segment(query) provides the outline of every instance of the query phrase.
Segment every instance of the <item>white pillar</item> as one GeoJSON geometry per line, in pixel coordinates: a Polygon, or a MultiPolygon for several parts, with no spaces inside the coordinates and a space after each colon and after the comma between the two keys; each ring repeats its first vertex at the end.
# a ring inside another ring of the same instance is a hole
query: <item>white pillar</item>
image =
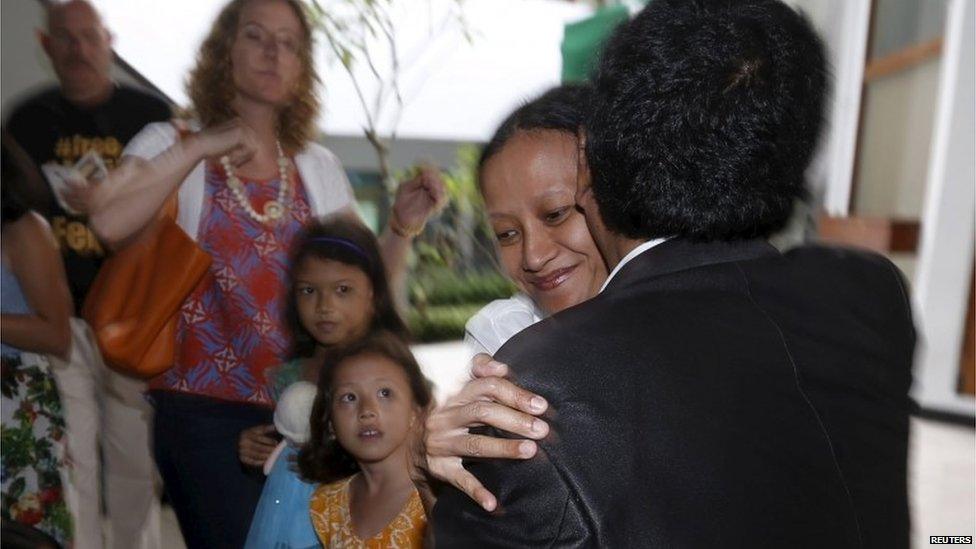
{"type": "Polygon", "coordinates": [[[935,410],[976,416],[976,398],[957,393],[959,366],[974,258],[974,200],[976,193],[976,86],[974,82],[976,59],[974,52],[974,0],[952,0],[948,5],[936,117],[932,140],[925,202],[922,214],[918,266],[915,284],[915,314],[920,337],[916,359],[913,395],[923,407],[935,410]]]}
{"type": "Polygon", "coordinates": [[[870,23],[871,0],[790,0],[791,4],[807,14],[814,23],[826,46],[831,74],[831,93],[825,116],[825,129],[816,154],[807,173],[809,184],[814,197],[829,215],[841,217],[848,216],[860,114],[864,71],[870,23]]]}

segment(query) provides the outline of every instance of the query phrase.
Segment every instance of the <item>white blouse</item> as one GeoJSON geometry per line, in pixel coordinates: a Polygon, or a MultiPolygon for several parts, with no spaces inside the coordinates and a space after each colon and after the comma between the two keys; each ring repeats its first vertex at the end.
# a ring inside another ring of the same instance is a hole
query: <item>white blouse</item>
{"type": "Polygon", "coordinates": [[[523,293],[519,293],[510,298],[493,301],[481,309],[466,323],[464,341],[468,346],[472,356],[479,353],[486,353],[492,356],[511,337],[528,327],[543,319],[545,315],[528,296],[523,293]]]}

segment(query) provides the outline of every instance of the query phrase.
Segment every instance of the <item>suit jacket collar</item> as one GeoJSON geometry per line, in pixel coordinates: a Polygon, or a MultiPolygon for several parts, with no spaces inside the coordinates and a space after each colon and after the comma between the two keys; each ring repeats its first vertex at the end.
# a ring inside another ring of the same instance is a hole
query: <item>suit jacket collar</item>
{"type": "Polygon", "coordinates": [[[763,239],[727,241],[697,242],[682,238],[673,238],[642,253],[623,266],[607,286],[605,291],[611,291],[615,288],[620,288],[633,282],[702,266],[735,261],[740,261],[779,255],[779,251],[763,239]]]}

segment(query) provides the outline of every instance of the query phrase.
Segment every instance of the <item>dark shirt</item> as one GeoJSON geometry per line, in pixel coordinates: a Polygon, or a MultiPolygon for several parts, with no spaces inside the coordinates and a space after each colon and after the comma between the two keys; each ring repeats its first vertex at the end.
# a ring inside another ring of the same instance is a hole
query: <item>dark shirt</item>
{"type": "MultiPolygon", "coordinates": [[[[148,123],[170,119],[170,108],[164,100],[155,95],[126,86],[116,86],[110,98],[98,106],[87,108],[78,107],[63,97],[58,86],[46,89],[28,98],[13,111],[6,125],[7,130],[38,166],[51,162],[71,166],[90,150],[98,151],[110,171],[119,164],[125,144],[148,123]]],[[[62,250],[68,281],[77,313],[105,257],[104,248],[87,225],[87,217],[70,214],[59,206],[49,186],[43,193],[31,192],[32,196],[45,196],[40,202],[30,205],[48,220],[62,250]]]]}

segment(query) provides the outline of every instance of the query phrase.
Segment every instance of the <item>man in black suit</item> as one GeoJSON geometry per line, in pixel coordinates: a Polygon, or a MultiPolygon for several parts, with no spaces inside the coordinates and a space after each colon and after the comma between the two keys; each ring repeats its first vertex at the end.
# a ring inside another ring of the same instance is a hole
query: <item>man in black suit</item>
{"type": "Polygon", "coordinates": [[[498,507],[490,514],[454,488],[441,493],[431,517],[436,546],[581,547],[908,547],[908,524],[905,474],[913,329],[903,280],[889,261],[868,253],[807,246],[782,255],[762,239],[787,222],[793,201],[804,195],[803,175],[820,132],[826,76],[823,48],[808,22],[777,0],[656,0],[611,38],[595,79],[596,97],[586,129],[586,164],[582,166],[577,201],[608,265],[615,266],[603,291],[593,299],[536,324],[510,340],[495,357],[511,366],[515,383],[548,399],[550,431],[531,460],[470,462],[469,469],[497,497],[498,507]]]}

